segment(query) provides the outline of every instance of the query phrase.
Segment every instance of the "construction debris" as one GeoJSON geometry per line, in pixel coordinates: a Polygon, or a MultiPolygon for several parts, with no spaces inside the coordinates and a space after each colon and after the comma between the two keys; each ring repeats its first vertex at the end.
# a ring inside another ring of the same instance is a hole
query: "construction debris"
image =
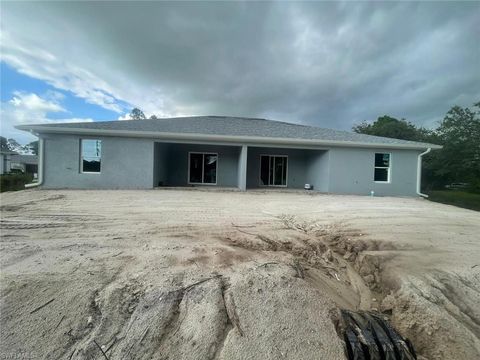
{"type": "Polygon", "coordinates": [[[412,360],[417,359],[415,351],[410,341],[404,338],[390,325],[389,321],[382,317],[379,313],[363,311],[357,312],[342,310],[341,315],[342,321],[341,325],[346,345],[348,360],[361,360],[365,359],[374,360],[412,360]]]}

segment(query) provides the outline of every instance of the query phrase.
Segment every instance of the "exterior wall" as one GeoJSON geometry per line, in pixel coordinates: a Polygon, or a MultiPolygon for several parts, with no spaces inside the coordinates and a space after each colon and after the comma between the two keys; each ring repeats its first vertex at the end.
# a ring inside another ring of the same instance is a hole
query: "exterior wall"
{"type": "Polygon", "coordinates": [[[265,147],[163,143],[151,139],[106,137],[88,137],[102,140],[101,174],[81,174],[80,167],[80,136],[48,134],[44,136],[44,188],[50,188],[111,189],[120,188],[127,189],[150,188],[161,185],[168,186],[188,186],[188,152],[218,152],[217,187],[260,188],[260,154],[288,155],[287,188],[303,189],[305,183],[311,183],[316,191],[344,194],[369,195],[372,190],[378,195],[405,196],[416,196],[417,158],[420,150],[394,150],[382,149],[332,148],[328,150],[315,150],[265,147]],[[374,154],[377,152],[391,153],[391,175],[389,183],[374,183],[374,154]]]}
{"type": "Polygon", "coordinates": [[[311,151],[307,153],[306,164],[306,183],[313,185],[313,191],[328,192],[329,190],[329,180],[330,182],[329,173],[330,170],[329,165],[329,161],[330,155],[329,151],[311,151]]]}
{"type": "Polygon", "coordinates": [[[250,147],[248,149],[247,178],[247,188],[257,188],[264,187],[260,185],[260,159],[261,155],[288,155],[287,172],[287,188],[303,189],[305,184],[308,183],[314,186],[314,190],[328,192],[328,183],[329,179],[328,174],[329,169],[328,164],[328,151],[324,150],[312,150],[281,148],[272,148],[250,147]]]}
{"type": "MultiPolygon", "coordinates": [[[[163,172],[166,181],[162,185],[171,186],[193,186],[188,183],[188,157],[189,152],[207,152],[218,153],[217,174],[217,186],[224,187],[238,187],[238,166],[241,150],[240,146],[201,145],[199,144],[177,144],[170,143],[166,144],[162,144],[166,160],[163,164],[161,159],[156,157],[155,162],[158,165],[156,171],[158,179],[163,172]]],[[[194,185],[197,186],[213,186],[208,184],[204,185],[194,185]]]]}
{"type": "Polygon", "coordinates": [[[330,150],[329,192],[334,193],[368,195],[373,190],[375,195],[386,196],[416,196],[417,158],[420,152],[416,150],[368,149],[335,148],[330,150]],[[390,176],[390,183],[378,183],[374,181],[374,153],[391,153],[390,176]]]}
{"type": "Polygon", "coordinates": [[[261,155],[288,155],[287,170],[287,188],[294,188],[303,189],[306,181],[306,174],[307,154],[306,150],[282,148],[277,148],[249,147],[248,150],[247,175],[247,188],[264,188],[260,184],[260,161],[261,155]]]}
{"type": "Polygon", "coordinates": [[[101,174],[84,174],[80,172],[80,139],[86,137],[49,134],[44,136],[45,141],[44,152],[44,180],[43,187],[47,188],[110,189],[122,188],[127,189],[152,188],[153,184],[153,164],[154,144],[153,140],[128,138],[106,137],[87,137],[102,140],[101,161],[101,174]]]}

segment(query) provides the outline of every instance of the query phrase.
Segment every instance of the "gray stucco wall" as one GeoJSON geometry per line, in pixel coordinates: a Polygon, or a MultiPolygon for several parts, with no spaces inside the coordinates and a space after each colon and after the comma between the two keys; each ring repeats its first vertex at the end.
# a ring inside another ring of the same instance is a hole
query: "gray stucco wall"
{"type": "Polygon", "coordinates": [[[329,151],[311,151],[307,153],[306,162],[306,183],[313,185],[315,191],[325,192],[329,192],[329,184],[330,180],[329,173],[330,170],[329,165],[329,159],[330,155],[329,151]]]}
{"type": "Polygon", "coordinates": [[[247,178],[247,188],[260,188],[260,159],[261,155],[284,155],[288,156],[287,173],[287,188],[303,189],[306,183],[312,184],[315,190],[324,192],[328,192],[328,184],[329,178],[328,173],[329,169],[328,164],[328,151],[324,150],[308,150],[298,149],[280,148],[248,147],[247,178]]]}
{"type": "Polygon", "coordinates": [[[232,187],[242,187],[242,174],[246,164],[246,188],[260,188],[260,154],[288,155],[287,187],[302,189],[305,183],[313,184],[316,191],[344,194],[369,195],[372,190],[378,195],[405,196],[416,196],[417,158],[420,150],[394,150],[380,149],[332,148],[328,150],[309,150],[284,148],[248,147],[237,146],[161,143],[150,139],[107,137],[88,137],[102,140],[101,174],[84,174],[80,172],[80,136],[48,134],[44,136],[44,188],[114,189],[118,188],[129,189],[153,188],[161,183],[167,186],[188,186],[188,151],[218,153],[217,186],[232,187]],[[391,153],[391,181],[387,183],[374,183],[374,157],[376,153],[391,153]]]}
{"type": "MultiPolygon", "coordinates": [[[[170,186],[192,186],[188,184],[188,152],[207,152],[218,153],[217,178],[217,186],[226,187],[238,187],[238,165],[241,147],[237,146],[223,146],[211,145],[189,144],[175,144],[169,143],[167,144],[162,144],[164,151],[166,161],[162,165],[160,158],[155,159],[157,174],[164,172],[166,175],[166,180],[163,185],[170,186]]],[[[156,178],[162,178],[158,174],[156,178]]]]}
{"type": "Polygon", "coordinates": [[[260,188],[260,162],[261,155],[284,155],[288,156],[287,169],[287,188],[304,188],[306,177],[306,150],[293,149],[277,148],[249,147],[248,150],[247,175],[247,188],[260,188]]]}
{"type": "Polygon", "coordinates": [[[101,163],[101,174],[85,174],[80,172],[80,139],[86,137],[49,134],[44,136],[45,141],[44,152],[44,188],[67,188],[90,189],[100,188],[107,189],[114,189],[118,188],[127,189],[152,188],[153,183],[153,163],[154,141],[146,139],[140,139],[109,137],[87,137],[102,140],[101,163]]]}
{"type": "Polygon", "coordinates": [[[329,192],[334,193],[369,195],[372,190],[378,195],[407,196],[416,196],[416,190],[417,157],[420,152],[415,150],[362,149],[343,148],[335,148],[330,150],[329,192]],[[391,179],[390,183],[378,183],[374,181],[374,153],[391,153],[391,179]]]}

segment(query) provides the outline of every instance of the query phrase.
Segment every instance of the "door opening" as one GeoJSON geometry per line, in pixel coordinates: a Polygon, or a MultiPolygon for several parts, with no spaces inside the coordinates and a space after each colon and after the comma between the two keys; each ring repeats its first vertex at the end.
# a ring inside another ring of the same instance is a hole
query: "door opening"
{"type": "Polygon", "coordinates": [[[218,153],[205,153],[189,152],[189,165],[188,184],[194,184],[217,185],[217,173],[218,153]]]}
{"type": "Polygon", "coordinates": [[[288,157],[285,155],[261,155],[260,164],[260,186],[270,186],[287,187],[287,167],[288,157]]]}

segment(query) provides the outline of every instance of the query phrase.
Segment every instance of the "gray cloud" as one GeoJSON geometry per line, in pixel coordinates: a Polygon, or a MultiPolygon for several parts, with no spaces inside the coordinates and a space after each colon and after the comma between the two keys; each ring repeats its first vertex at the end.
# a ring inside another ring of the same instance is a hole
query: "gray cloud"
{"type": "Polygon", "coordinates": [[[327,3],[323,2],[290,3],[278,2],[191,2],[102,2],[90,3],[76,2],[3,3],[2,59],[26,73],[53,83],[57,87],[70,89],[88,101],[120,111],[112,97],[161,115],[192,115],[211,114],[265,117],[334,128],[349,129],[355,123],[385,114],[406,118],[420,125],[433,126],[453,104],[469,106],[480,99],[480,52],[478,40],[480,5],[474,2],[327,3]]]}

